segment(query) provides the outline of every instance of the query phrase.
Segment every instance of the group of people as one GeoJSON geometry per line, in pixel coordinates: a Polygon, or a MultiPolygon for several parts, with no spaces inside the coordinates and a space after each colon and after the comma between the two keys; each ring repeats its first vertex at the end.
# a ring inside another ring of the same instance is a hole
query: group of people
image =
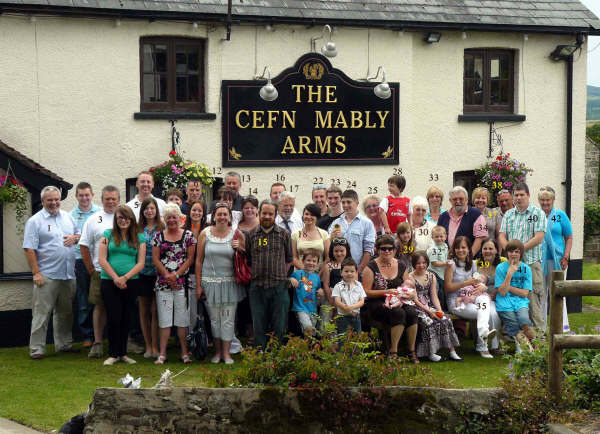
{"type": "Polygon", "coordinates": [[[497,208],[489,208],[492,198],[487,188],[474,189],[469,207],[467,190],[457,185],[449,192],[450,208],[442,209],[444,192],[432,186],[425,196],[405,197],[405,177],[393,175],[388,181],[389,195],[382,199],[371,194],[361,202],[355,190],[342,191],[338,186],[314,186],[311,201],[299,213],[294,196],[282,183],[273,183],[268,200],[240,196],[241,175],[229,171],[215,201],[205,204],[201,183],[191,179],[184,194],[176,188],[166,193],[167,202],[151,195],[154,184],[151,172],[141,172],[135,182],[139,193],[125,205],[120,205],[119,189],[108,184],[101,191],[101,206],[94,205],[92,187],[83,181],[76,186],[77,206],[69,213],[60,209],[61,193],[51,185],[41,191],[43,209],[27,220],[23,247],[34,278],[30,358],[43,359],[49,318],[53,312],[55,351],[72,352],[72,295],[78,297],[77,321],[90,357],[104,357],[103,332],[107,325],[109,349],[105,365],[136,362],[127,353],[127,342],[136,309],[145,344],[144,357],[163,365],[167,360],[167,345],[173,326],[177,331],[182,363],[192,363],[185,340],[189,327],[194,325],[198,308],[207,308],[215,351],[212,362],[232,364],[232,344],[240,344],[235,334],[244,333],[255,346],[266,348],[269,336],[282,341],[290,325],[306,335],[318,334],[333,320],[339,333],[375,325],[390,333],[389,355],[396,358],[399,341],[406,330],[409,359],[416,364],[421,357],[440,362],[439,349],[448,349],[450,360],[463,361],[455,350],[460,344],[452,321],[461,318],[476,322],[476,350],[487,359],[498,350],[502,329],[514,339],[518,351],[546,327],[548,293],[551,271],[567,269],[572,242],[572,230],[567,214],[553,207],[555,194],[551,187],[541,188],[538,197],[541,208],[532,205],[526,183],[496,193],[497,208]],[[237,276],[240,259],[248,264],[252,273],[249,285],[239,285],[237,276]]]}

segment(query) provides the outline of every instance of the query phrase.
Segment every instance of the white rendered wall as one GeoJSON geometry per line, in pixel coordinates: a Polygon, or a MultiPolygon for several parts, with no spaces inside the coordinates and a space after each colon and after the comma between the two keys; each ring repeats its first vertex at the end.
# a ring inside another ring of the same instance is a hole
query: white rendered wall
{"type": "MultiPolygon", "coordinates": [[[[139,111],[139,37],[159,35],[207,37],[206,111],[218,114],[216,120],[180,120],[177,124],[185,157],[205,162],[209,167],[221,167],[221,130],[220,87],[222,79],[250,79],[267,64],[275,76],[310,50],[310,38],[320,34],[320,28],[307,29],[301,26],[275,26],[272,32],[261,26],[234,26],[230,43],[223,40],[224,28],[199,26],[196,30],[189,24],[123,20],[118,28],[112,20],[39,17],[34,23],[25,17],[2,15],[0,19],[0,71],[0,139],[74,184],[86,179],[98,192],[105,183],[120,187],[124,196],[125,179],[166,159],[171,146],[168,120],[134,120],[132,114],[139,111]]],[[[528,181],[536,205],[538,187],[548,184],[557,189],[557,207],[564,208],[566,109],[566,63],[552,61],[547,57],[557,44],[572,42],[570,37],[530,34],[527,41],[522,34],[469,32],[464,40],[459,32],[443,32],[440,44],[424,44],[422,33],[340,28],[333,34],[340,53],[331,63],[354,79],[363,79],[384,64],[388,81],[400,82],[400,165],[407,180],[407,196],[425,195],[431,173],[439,175],[438,187],[447,192],[452,186],[452,172],[477,168],[487,161],[489,125],[485,122],[459,123],[456,118],[462,113],[463,52],[467,48],[481,47],[516,49],[516,113],[527,116],[523,123],[496,123],[504,141],[504,150],[536,170],[528,181]]],[[[393,172],[394,166],[299,167],[235,169],[252,180],[243,185],[242,194],[247,194],[249,187],[257,188],[259,198],[267,198],[270,185],[279,173],[286,176],[285,184],[298,185],[298,209],[310,200],[313,177],[323,177],[327,186],[331,177],[340,178],[345,188],[347,181],[356,181],[359,196],[367,195],[368,187],[378,186],[379,192],[386,191],[386,180],[393,172]]],[[[575,63],[572,220],[575,230],[572,258],[582,258],[583,232],[584,141],[586,85],[586,56],[582,55],[575,63]]],[[[74,197],[72,193],[62,206],[67,210],[73,209],[74,197]]]]}

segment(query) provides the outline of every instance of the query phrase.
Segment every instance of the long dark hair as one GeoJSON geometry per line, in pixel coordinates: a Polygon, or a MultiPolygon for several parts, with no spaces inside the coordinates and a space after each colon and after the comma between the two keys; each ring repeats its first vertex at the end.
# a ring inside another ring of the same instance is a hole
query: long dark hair
{"type": "Polygon", "coordinates": [[[468,237],[463,236],[459,236],[454,239],[448,255],[448,259],[453,259],[457,267],[459,266],[459,261],[455,254],[455,250],[463,240],[467,245],[468,249],[468,253],[465,262],[465,270],[468,271],[472,268],[473,260],[471,249],[471,243],[468,237]]]}
{"type": "Polygon", "coordinates": [[[202,207],[203,213],[200,224],[199,231],[200,233],[206,226],[206,218],[207,220],[206,206],[204,202],[200,200],[196,201],[192,201],[189,205],[188,211],[186,214],[186,218],[184,226],[184,230],[189,230],[194,232],[193,228],[194,229],[191,217],[191,212],[194,205],[198,204],[202,207]]]}
{"type": "Polygon", "coordinates": [[[329,248],[329,257],[331,261],[334,261],[334,247],[341,246],[345,248],[346,250],[346,254],[345,258],[351,257],[350,244],[349,246],[348,240],[342,237],[340,238],[334,238],[331,242],[329,248]]]}
{"type": "Polygon", "coordinates": [[[154,205],[156,212],[155,220],[156,232],[160,231],[164,229],[164,224],[161,218],[160,210],[156,201],[152,196],[143,200],[140,209],[140,215],[138,225],[138,230],[141,234],[144,230],[148,223],[147,219],[144,214],[144,212],[149,205],[152,204],[154,205]]]}
{"type": "Polygon", "coordinates": [[[494,267],[500,264],[501,260],[500,255],[500,250],[498,244],[496,240],[491,238],[486,238],[481,245],[481,248],[477,255],[475,259],[478,261],[481,260],[482,262],[486,262],[483,256],[483,247],[486,243],[491,242],[493,243],[496,249],[496,254],[492,262],[489,266],[494,266],[494,267]]]}
{"type": "Polygon", "coordinates": [[[245,217],[243,211],[244,206],[248,203],[252,204],[256,209],[257,207],[257,216],[258,214],[258,208],[259,204],[258,200],[255,196],[251,195],[244,197],[241,204],[242,210],[242,216],[240,221],[238,225],[245,221],[245,217]]]}
{"type": "Polygon", "coordinates": [[[112,233],[111,235],[114,240],[115,245],[120,246],[122,241],[127,241],[130,247],[135,249],[139,249],[139,242],[138,237],[139,229],[135,219],[135,215],[129,206],[125,205],[119,205],[116,209],[114,217],[112,233]],[[118,225],[118,213],[128,218],[130,223],[126,233],[125,240],[121,235],[121,231],[118,225]]]}

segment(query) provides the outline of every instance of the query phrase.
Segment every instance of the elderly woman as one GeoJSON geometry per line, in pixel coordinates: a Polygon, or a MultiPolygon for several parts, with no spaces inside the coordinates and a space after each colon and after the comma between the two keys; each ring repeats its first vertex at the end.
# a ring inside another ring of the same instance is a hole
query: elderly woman
{"type": "Polygon", "coordinates": [[[411,218],[411,223],[413,230],[413,238],[415,242],[415,251],[424,251],[433,246],[432,234],[432,230],[435,225],[434,223],[426,219],[428,204],[427,200],[421,196],[417,196],[412,199],[412,204],[413,212],[411,218]]]}
{"type": "Polygon", "coordinates": [[[374,195],[369,195],[364,198],[362,202],[362,206],[364,214],[372,221],[374,226],[375,226],[376,236],[379,236],[385,233],[385,229],[383,220],[381,214],[385,214],[383,210],[379,207],[381,200],[378,196],[374,195]]]}
{"type": "MultiPolygon", "coordinates": [[[[542,259],[543,263],[545,296],[542,300],[542,310],[544,319],[548,310],[548,303],[552,271],[556,270],[565,272],[565,279],[573,240],[573,233],[571,223],[565,212],[554,207],[555,196],[555,192],[552,187],[546,186],[541,188],[538,195],[538,199],[540,206],[547,216],[547,227],[544,238],[542,259]]],[[[566,308],[566,299],[563,297],[563,330],[568,332],[569,326],[566,308]]]]}
{"type": "Polygon", "coordinates": [[[419,363],[415,349],[418,326],[416,309],[412,306],[405,304],[393,308],[385,303],[386,297],[390,291],[402,286],[405,280],[409,278],[407,269],[403,262],[395,259],[396,245],[394,238],[390,235],[383,235],[376,240],[376,247],[379,252],[379,256],[369,262],[363,273],[362,283],[368,298],[365,305],[372,318],[391,327],[391,342],[389,352],[391,357],[397,356],[398,344],[405,329],[407,333],[410,360],[415,364],[419,363]]]}
{"type": "Polygon", "coordinates": [[[472,191],[472,205],[480,211],[485,218],[486,222],[486,226],[488,233],[488,238],[494,240],[496,235],[496,226],[497,222],[496,218],[497,210],[489,208],[488,206],[491,202],[490,191],[483,187],[478,187],[472,191]]]}
{"type": "Polygon", "coordinates": [[[215,356],[211,359],[211,363],[218,363],[222,360],[227,364],[234,364],[230,354],[231,343],[234,338],[234,327],[237,303],[245,297],[244,289],[236,283],[234,264],[234,250],[242,250],[245,242],[242,232],[232,228],[232,212],[230,206],[225,203],[217,203],[213,209],[211,221],[212,225],[203,230],[199,238],[196,265],[196,295],[199,300],[203,293],[206,295],[206,304],[210,319],[212,332],[215,342],[215,356]]]}
{"type": "Polygon", "coordinates": [[[177,333],[181,347],[181,360],[185,363],[192,363],[187,350],[186,335],[190,319],[187,307],[186,290],[187,273],[189,268],[193,263],[196,241],[193,233],[180,227],[181,215],[180,207],[175,204],[167,204],[163,210],[166,230],[157,232],[152,242],[153,262],[157,270],[157,280],[155,286],[160,334],[160,354],[154,364],[161,365],[167,361],[166,350],[172,326],[177,327],[177,333]]]}
{"type": "Polygon", "coordinates": [[[436,224],[439,217],[445,210],[440,207],[442,203],[444,194],[438,187],[433,186],[428,189],[426,196],[427,201],[429,205],[429,211],[425,218],[435,224],[436,224]]]}

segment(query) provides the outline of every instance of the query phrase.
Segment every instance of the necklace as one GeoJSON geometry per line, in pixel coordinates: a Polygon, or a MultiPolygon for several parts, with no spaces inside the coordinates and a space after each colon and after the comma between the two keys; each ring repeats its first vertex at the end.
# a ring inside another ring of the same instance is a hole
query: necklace
{"type": "Polygon", "coordinates": [[[381,260],[380,265],[381,267],[386,268],[390,268],[394,265],[393,264],[392,262],[386,263],[382,261],[381,260]]]}

